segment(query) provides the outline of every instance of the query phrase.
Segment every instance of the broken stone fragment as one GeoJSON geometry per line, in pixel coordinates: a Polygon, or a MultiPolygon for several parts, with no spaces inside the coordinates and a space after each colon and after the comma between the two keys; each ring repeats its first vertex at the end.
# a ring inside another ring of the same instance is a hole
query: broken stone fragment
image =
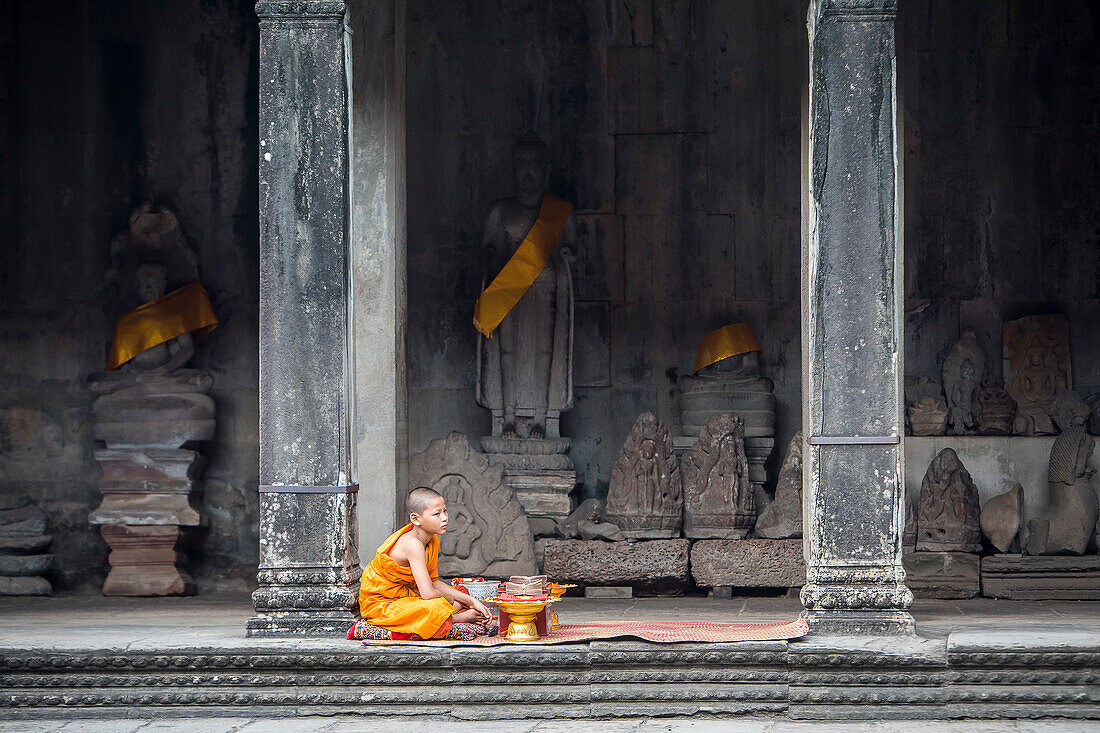
{"type": "Polygon", "coordinates": [[[1000,553],[1009,552],[1021,526],[1023,503],[1023,488],[1018,482],[1013,482],[1013,486],[1007,491],[987,501],[981,509],[980,526],[985,536],[1000,553]]]}

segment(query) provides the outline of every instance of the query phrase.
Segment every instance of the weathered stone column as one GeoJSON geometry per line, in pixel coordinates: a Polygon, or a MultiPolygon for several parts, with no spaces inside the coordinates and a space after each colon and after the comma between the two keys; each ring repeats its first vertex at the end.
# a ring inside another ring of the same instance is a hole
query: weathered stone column
{"type": "Polygon", "coordinates": [[[255,8],[260,19],[260,138],[260,539],[259,588],[253,595],[257,615],[248,621],[248,635],[335,634],[346,630],[355,619],[355,584],[359,575],[355,487],[351,483],[348,269],[348,82],[346,60],[345,4],[340,0],[260,0],[255,8]]]}
{"type": "Polygon", "coordinates": [[[897,0],[811,0],[809,15],[810,60],[809,227],[803,258],[803,418],[807,439],[804,470],[807,582],[801,595],[814,634],[885,634],[913,632],[913,619],[907,610],[913,600],[902,571],[902,384],[902,248],[898,236],[899,194],[895,104],[895,21],[897,0]]]}

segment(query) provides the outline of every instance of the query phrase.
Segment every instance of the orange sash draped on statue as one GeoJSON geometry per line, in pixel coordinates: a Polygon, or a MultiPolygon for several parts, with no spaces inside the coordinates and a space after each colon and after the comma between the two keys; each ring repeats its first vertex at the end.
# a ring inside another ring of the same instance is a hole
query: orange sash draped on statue
{"type": "Polygon", "coordinates": [[[207,292],[200,283],[194,282],[122,314],[117,322],[108,362],[107,369],[115,369],[146,350],[187,333],[196,332],[196,336],[201,336],[213,330],[218,324],[207,292]]]}
{"type": "Polygon", "coordinates": [[[697,351],[697,356],[692,370],[693,374],[705,367],[727,357],[755,351],[762,351],[760,346],[747,323],[736,323],[718,329],[710,333],[701,341],[697,351]]]}
{"type": "MultiPolygon", "coordinates": [[[[451,603],[443,597],[425,600],[420,597],[410,568],[401,566],[387,554],[401,536],[413,529],[413,524],[407,524],[389,537],[380,545],[373,560],[363,571],[359,596],[360,613],[367,622],[394,632],[413,634],[423,639],[442,638],[451,628],[451,617],[455,610],[451,603]]],[[[435,535],[425,549],[427,566],[432,581],[438,580],[439,537],[435,535]]]]}
{"type": "Polygon", "coordinates": [[[520,245],[496,277],[483,292],[476,303],[473,322],[478,331],[490,338],[492,333],[535,281],[545,266],[564,228],[572,210],[572,204],[544,192],[538,217],[520,245]]]}

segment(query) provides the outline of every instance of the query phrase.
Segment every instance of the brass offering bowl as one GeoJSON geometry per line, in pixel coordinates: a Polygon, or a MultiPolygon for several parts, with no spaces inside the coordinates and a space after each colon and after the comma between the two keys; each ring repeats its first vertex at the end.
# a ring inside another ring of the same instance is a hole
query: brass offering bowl
{"type": "MultiPolygon", "coordinates": [[[[576,584],[567,584],[551,583],[547,588],[553,602],[559,600],[566,590],[578,587],[576,584]]],[[[556,630],[560,629],[561,625],[556,611],[552,606],[551,611],[551,629],[556,630]]]]}
{"type": "Polygon", "coordinates": [[[519,642],[537,641],[539,637],[535,621],[536,617],[548,604],[553,603],[552,599],[526,601],[504,600],[497,598],[492,598],[487,601],[495,604],[510,617],[510,623],[504,636],[508,641],[519,642]]]}

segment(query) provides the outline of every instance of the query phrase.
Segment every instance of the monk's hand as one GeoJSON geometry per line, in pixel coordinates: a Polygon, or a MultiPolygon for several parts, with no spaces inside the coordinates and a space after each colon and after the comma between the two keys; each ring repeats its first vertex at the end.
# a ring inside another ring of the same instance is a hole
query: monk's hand
{"type": "Polygon", "coordinates": [[[478,613],[482,620],[487,621],[491,619],[492,615],[488,608],[481,602],[475,599],[473,607],[478,613]]]}

